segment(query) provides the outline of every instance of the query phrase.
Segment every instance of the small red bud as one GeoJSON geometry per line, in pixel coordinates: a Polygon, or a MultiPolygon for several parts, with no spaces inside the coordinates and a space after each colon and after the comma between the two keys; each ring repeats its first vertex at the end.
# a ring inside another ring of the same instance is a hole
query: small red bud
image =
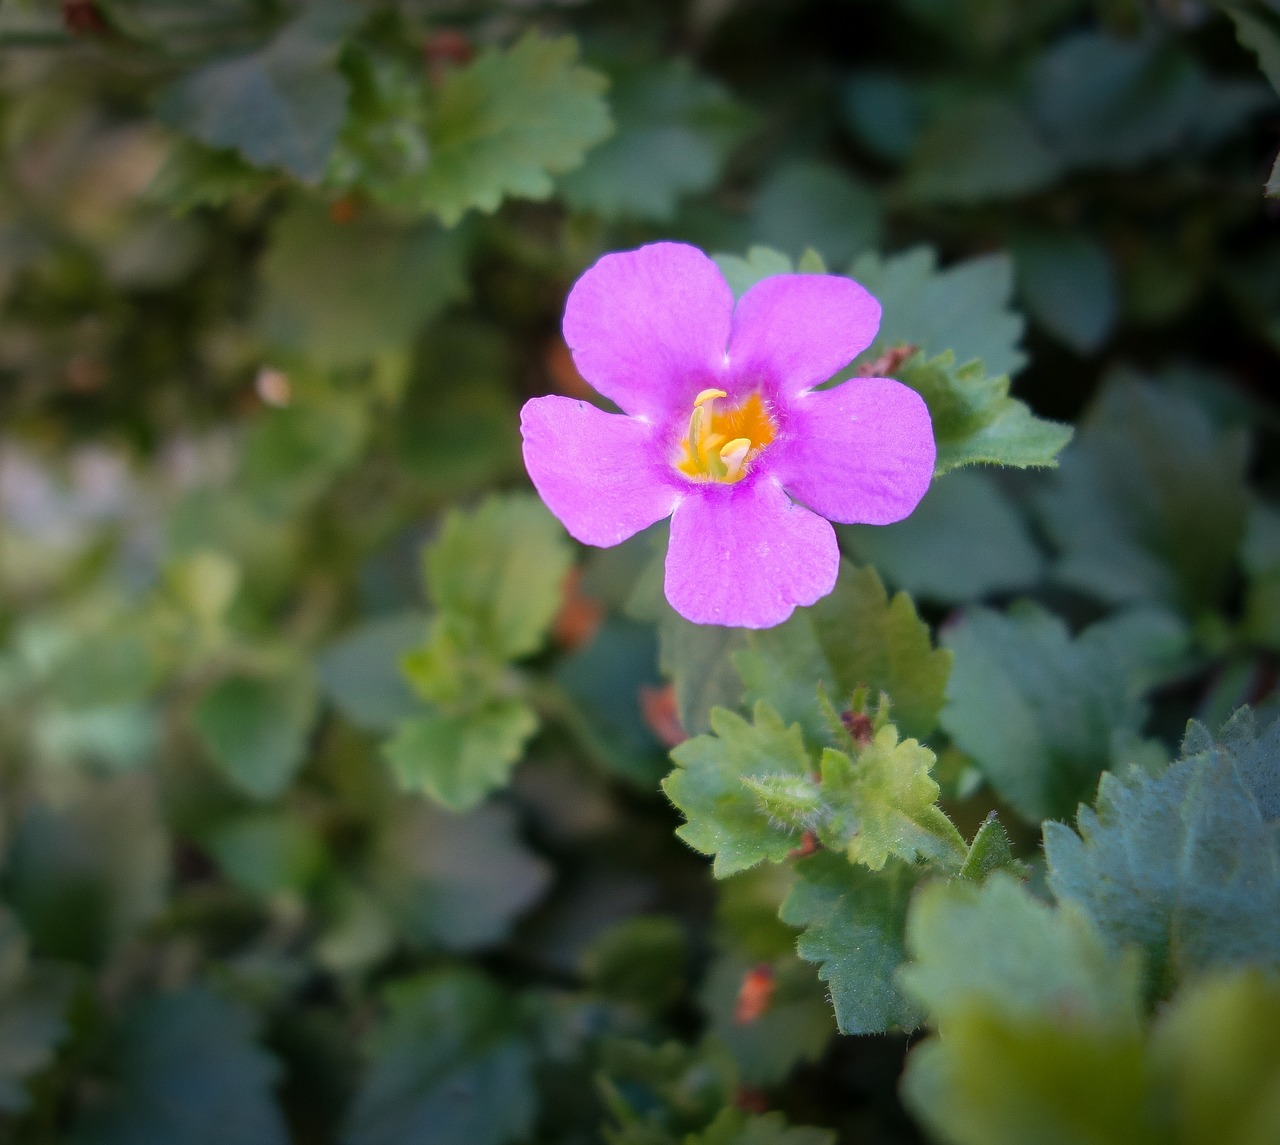
{"type": "Polygon", "coordinates": [[[735,1022],[740,1025],[746,1025],[755,1022],[768,1010],[776,984],[773,968],[768,963],[761,963],[746,973],[741,981],[735,1005],[734,1016],[735,1022]]]}

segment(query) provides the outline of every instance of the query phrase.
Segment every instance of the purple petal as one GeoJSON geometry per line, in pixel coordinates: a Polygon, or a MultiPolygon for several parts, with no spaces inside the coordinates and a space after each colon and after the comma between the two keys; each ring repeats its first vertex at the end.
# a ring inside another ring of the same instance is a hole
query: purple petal
{"type": "Polygon", "coordinates": [[[655,243],[633,251],[605,255],[580,277],[567,299],[562,331],[580,373],[590,384],[628,413],[656,419],[689,403],[700,390],[714,386],[723,375],[733,306],[733,295],[718,268],[703,252],[682,243],[655,243]]]}
{"type": "Polygon", "coordinates": [[[783,397],[796,394],[830,379],[872,343],[879,327],[881,306],[861,285],[841,276],[788,274],[766,278],[750,288],[737,304],[728,348],[735,377],[757,379],[783,397]]]}
{"type": "Polygon", "coordinates": [[[615,545],[671,513],[681,495],[654,447],[655,427],[630,417],[607,413],[584,401],[558,396],[533,397],[523,407],[521,417],[524,459],[530,478],[546,505],[576,539],[590,545],[605,547],[615,545]]]}
{"type": "Polygon", "coordinates": [[[770,471],[791,495],[829,520],[844,523],[889,524],[910,515],[928,488],[935,464],[936,449],[928,408],[918,393],[897,381],[883,378],[855,378],[832,389],[801,394],[790,401],[788,440],[768,453],[770,471]]]}
{"type": "Polygon", "coordinates": [[[809,605],[829,593],[836,583],[839,555],[834,531],[828,522],[789,500],[776,482],[766,477],[730,485],[712,484],[696,488],[680,502],[673,517],[666,565],[665,594],[678,613],[696,623],[751,628],[769,628],[786,620],[797,605],[809,605]]]}

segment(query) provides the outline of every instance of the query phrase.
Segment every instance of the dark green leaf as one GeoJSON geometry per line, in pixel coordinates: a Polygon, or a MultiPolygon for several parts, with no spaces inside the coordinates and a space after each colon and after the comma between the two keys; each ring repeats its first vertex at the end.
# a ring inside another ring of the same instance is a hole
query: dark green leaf
{"type": "Polygon", "coordinates": [[[875,191],[834,166],[814,163],[797,163],[778,168],[760,188],[754,208],[753,231],[766,244],[792,257],[799,257],[807,248],[815,248],[830,264],[844,264],[861,252],[877,245],[880,236],[883,208],[875,191]]]}
{"type": "Polygon", "coordinates": [[[1038,232],[1020,237],[1014,247],[1020,293],[1032,315],[1042,328],[1082,355],[1096,352],[1107,340],[1118,316],[1120,300],[1117,278],[1110,254],[1104,245],[1087,234],[1066,230],[1038,232]]]}
{"type": "Polygon", "coordinates": [[[420,709],[421,703],[413,693],[399,667],[400,656],[425,642],[428,618],[421,612],[409,612],[367,621],[327,647],[316,662],[317,678],[327,698],[356,726],[373,731],[389,732],[401,721],[420,709]]]}
{"type": "Polygon", "coordinates": [[[62,968],[31,964],[25,934],[8,910],[0,910],[0,1112],[11,1114],[25,1110],[30,1104],[30,1096],[24,1084],[25,1080],[50,1064],[57,1046],[68,1036],[68,1025],[65,1016],[73,982],[62,968]]]}

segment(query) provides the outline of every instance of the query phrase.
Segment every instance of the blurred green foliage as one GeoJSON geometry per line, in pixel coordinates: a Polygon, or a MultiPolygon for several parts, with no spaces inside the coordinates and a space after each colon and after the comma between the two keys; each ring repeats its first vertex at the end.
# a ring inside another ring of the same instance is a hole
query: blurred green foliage
{"type": "Polygon", "coordinates": [[[17,1142],[416,1145],[824,1145],[833,1141],[1266,1145],[1280,1138],[1280,449],[1280,240],[1276,233],[1280,6],[1273,0],[660,0],[2,0],[0,41],[0,1138],[17,1142]],[[578,549],[526,487],[516,426],[523,399],[553,391],[593,401],[558,333],[567,288],[598,255],[666,237],[712,251],[736,295],[773,273],[848,273],[883,303],[878,339],[846,373],[890,373],[925,396],[938,440],[937,480],[917,512],[896,526],[839,528],[845,559],[835,593],[763,633],[692,626],[661,599],[662,525],[610,551],[578,549]]]}

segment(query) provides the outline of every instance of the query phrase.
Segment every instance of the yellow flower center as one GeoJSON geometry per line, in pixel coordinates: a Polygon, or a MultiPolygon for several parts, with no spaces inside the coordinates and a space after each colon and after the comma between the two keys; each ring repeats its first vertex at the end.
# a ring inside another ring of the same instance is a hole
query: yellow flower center
{"type": "Polygon", "coordinates": [[[687,435],[681,444],[681,454],[675,468],[694,480],[734,483],[744,477],[751,461],[776,437],[776,426],[759,395],[754,393],[744,401],[731,408],[717,408],[716,401],[728,395],[721,389],[705,389],[695,398],[687,435]]]}

